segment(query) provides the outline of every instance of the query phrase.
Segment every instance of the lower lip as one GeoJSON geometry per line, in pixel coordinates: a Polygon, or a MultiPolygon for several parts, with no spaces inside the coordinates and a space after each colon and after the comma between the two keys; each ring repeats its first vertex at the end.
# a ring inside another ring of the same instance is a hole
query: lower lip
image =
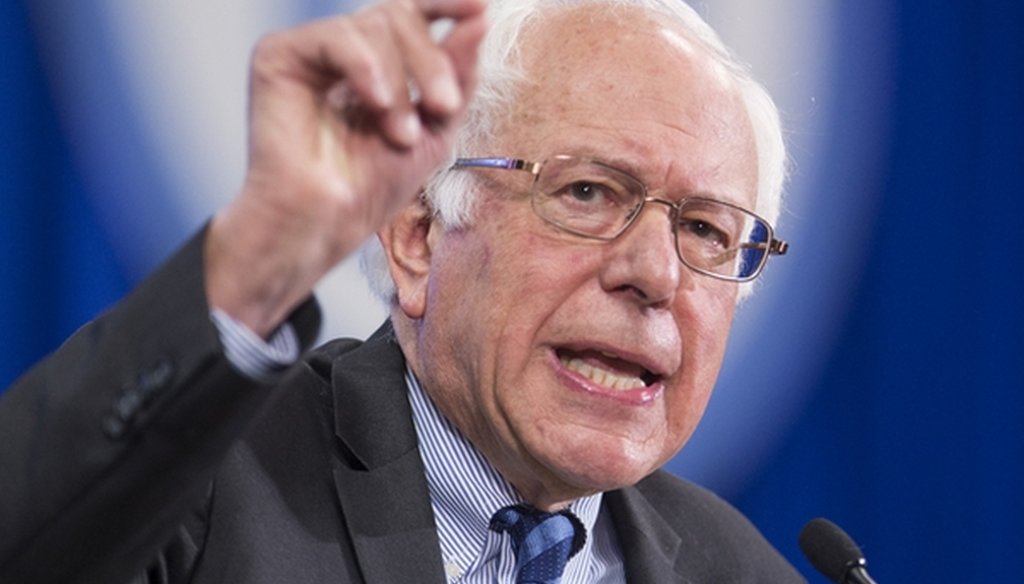
{"type": "Polygon", "coordinates": [[[652,385],[628,390],[615,390],[596,384],[588,378],[583,376],[577,372],[566,367],[552,350],[551,356],[556,374],[563,383],[572,389],[593,396],[608,399],[628,406],[643,406],[653,403],[662,393],[664,386],[662,382],[657,382],[652,385]]]}

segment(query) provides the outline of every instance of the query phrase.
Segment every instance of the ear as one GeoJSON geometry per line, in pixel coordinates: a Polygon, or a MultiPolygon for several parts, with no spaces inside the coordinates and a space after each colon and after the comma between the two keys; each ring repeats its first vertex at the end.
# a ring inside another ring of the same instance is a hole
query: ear
{"type": "Polygon", "coordinates": [[[392,221],[377,233],[388,259],[389,271],[396,288],[398,306],[408,318],[416,320],[423,317],[426,309],[427,288],[431,263],[432,245],[431,230],[437,228],[433,223],[432,213],[419,198],[401,211],[392,221]]]}

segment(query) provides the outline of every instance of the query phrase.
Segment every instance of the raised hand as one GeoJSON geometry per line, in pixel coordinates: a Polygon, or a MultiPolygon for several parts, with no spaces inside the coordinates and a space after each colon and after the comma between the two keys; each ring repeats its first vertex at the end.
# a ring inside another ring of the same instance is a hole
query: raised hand
{"type": "Polygon", "coordinates": [[[235,317],[261,335],[273,330],[327,271],[354,251],[398,211],[410,203],[431,173],[447,158],[475,84],[477,50],[485,29],[483,0],[391,0],[357,12],[268,35],[255,48],[252,61],[249,122],[249,166],[241,194],[213,219],[206,243],[206,286],[210,303],[235,317]],[[443,19],[452,21],[448,34],[439,42],[430,37],[430,23],[443,19]]]}

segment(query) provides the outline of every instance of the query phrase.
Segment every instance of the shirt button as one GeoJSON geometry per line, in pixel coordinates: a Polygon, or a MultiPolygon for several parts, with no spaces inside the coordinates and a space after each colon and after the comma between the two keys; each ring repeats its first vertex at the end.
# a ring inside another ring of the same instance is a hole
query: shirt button
{"type": "Polygon", "coordinates": [[[453,582],[458,580],[462,576],[462,571],[458,565],[454,562],[449,560],[445,564],[445,569],[449,582],[453,582]]]}

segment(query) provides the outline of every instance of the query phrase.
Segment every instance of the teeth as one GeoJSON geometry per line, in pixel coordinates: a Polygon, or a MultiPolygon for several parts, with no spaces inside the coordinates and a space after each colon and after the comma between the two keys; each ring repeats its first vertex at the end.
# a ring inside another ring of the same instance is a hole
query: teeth
{"type": "Polygon", "coordinates": [[[563,356],[559,359],[565,367],[578,373],[597,384],[611,389],[620,390],[629,390],[644,387],[644,383],[640,378],[631,376],[624,376],[608,370],[596,367],[578,358],[570,358],[563,356]]]}

